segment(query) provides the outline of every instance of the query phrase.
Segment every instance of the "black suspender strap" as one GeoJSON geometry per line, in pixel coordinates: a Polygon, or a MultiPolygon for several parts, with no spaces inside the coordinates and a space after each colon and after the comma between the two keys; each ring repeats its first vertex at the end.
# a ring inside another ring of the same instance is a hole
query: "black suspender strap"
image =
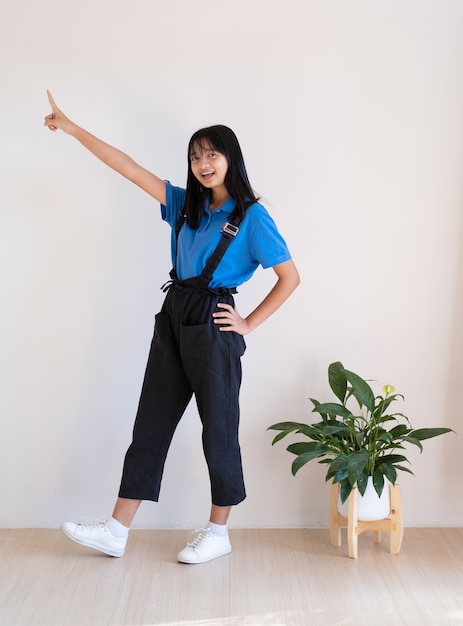
{"type": "Polygon", "coordinates": [[[205,287],[207,286],[211,280],[214,272],[218,266],[229,246],[232,242],[239,231],[239,227],[235,224],[227,222],[223,225],[221,232],[221,238],[218,244],[206,263],[206,264],[200,276],[201,281],[205,287]]]}
{"type": "MultiPolygon", "coordinates": [[[[198,287],[207,288],[214,273],[229,246],[239,232],[238,221],[234,219],[234,223],[227,222],[222,226],[221,237],[218,244],[207,261],[201,275],[197,277],[198,287]]],[[[177,254],[179,233],[186,219],[186,215],[182,212],[175,227],[176,245],[176,256],[177,254]]],[[[177,281],[175,265],[170,273],[172,281],[177,281]]],[[[170,280],[161,287],[164,292],[168,290],[172,283],[170,280]]]]}
{"type": "MultiPolygon", "coordinates": [[[[178,254],[178,244],[179,234],[182,227],[186,220],[186,215],[182,210],[177,221],[175,228],[175,239],[176,243],[175,246],[175,262],[178,254]]],[[[176,269],[176,261],[173,267],[169,274],[172,280],[177,280],[176,269]]],[[[165,290],[163,285],[161,289],[165,290]]]]}

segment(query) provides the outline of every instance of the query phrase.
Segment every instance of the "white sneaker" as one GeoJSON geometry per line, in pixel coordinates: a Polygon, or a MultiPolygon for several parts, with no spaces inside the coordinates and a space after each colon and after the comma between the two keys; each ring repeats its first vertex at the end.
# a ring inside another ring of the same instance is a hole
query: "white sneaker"
{"type": "Polygon", "coordinates": [[[184,549],[178,553],[177,559],[179,562],[191,564],[199,563],[203,563],[227,554],[231,552],[232,548],[227,534],[223,537],[212,533],[210,529],[202,529],[194,531],[200,533],[192,543],[188,543],[184,549]]]}
{"type": "Polygon", "coordinates": [[[127,541],[127,536],[120,538],[113,536],[109,530],[106,522],[102,522],[92,525],[84,525],[71,522],[65,522],[60,526],[65,535],[75,542],[88,547],[93,548],[113,557],[123,557],[127,541]]]}

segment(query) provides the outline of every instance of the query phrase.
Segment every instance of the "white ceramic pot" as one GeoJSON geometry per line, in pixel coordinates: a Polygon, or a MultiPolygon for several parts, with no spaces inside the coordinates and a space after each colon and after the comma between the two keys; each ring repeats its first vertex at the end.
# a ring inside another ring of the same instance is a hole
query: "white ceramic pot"
{"type": "MultiPolygon", "coordinates": [[[[384,519],[389,517],[391,509],[390,502],[390,483],[386,478],[381,496],[379,497],[374,487],[371,475],[368,479],[367,487],[363,496],[357,491],[357,508],[359,521],[372,521],[384,519]]],[[[343,505],[339,499],[338,506],[339,513],[345,517],[348,517],[348,498],[343,505]]]]}

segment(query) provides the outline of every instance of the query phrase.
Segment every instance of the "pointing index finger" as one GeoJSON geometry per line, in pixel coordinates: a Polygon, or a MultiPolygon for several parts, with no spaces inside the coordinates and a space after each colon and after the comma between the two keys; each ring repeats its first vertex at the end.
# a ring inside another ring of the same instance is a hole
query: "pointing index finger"
{"type": "Polygon", "coordinates": [[[58,110],[56,103],[55,103],[51,93],[48,89],[47,92],[47,93],[50,105],[53,111],[58,110]]]}

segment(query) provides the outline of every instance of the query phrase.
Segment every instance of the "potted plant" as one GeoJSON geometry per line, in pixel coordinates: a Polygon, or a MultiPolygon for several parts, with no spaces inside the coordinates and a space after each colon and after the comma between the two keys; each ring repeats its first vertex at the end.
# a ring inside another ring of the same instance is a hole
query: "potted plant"
{"type": "Polygon", "coordinates": [[[328,369],[329,385],[339,402],[320,403],[317,399],[310,399],[314,406],[313,410],[322,420],[311,424],[292,422],[282,422],[271,425],[268,430],[281,431],[272,440],[272,446],[291,433],[301,434],[307,439],[287,446],[287,450],[296,456],[292,464],[293,476],[308,462],[315,459],[320,463],[327,465],[326,479],[340,484],[340,501],[344,503],[354,487],[358,487],[359,494],[364,495],[368,484],[372,484],[379,498],[382,494],[386,478],[393,486],[396,482],[398,470],[413,473],[404,463],[409,462],[403,452],[408,443],[423,450],[422,441],[452,431],[452,429],[443,427],[413,429],[406,415],[391,411],[391,405],[399,399],[405,399],[390,385],[384,385],[382,395],[375,395],[369,384],[357,374],[344,368],[341,362],[333,362],[328,369]]]}

